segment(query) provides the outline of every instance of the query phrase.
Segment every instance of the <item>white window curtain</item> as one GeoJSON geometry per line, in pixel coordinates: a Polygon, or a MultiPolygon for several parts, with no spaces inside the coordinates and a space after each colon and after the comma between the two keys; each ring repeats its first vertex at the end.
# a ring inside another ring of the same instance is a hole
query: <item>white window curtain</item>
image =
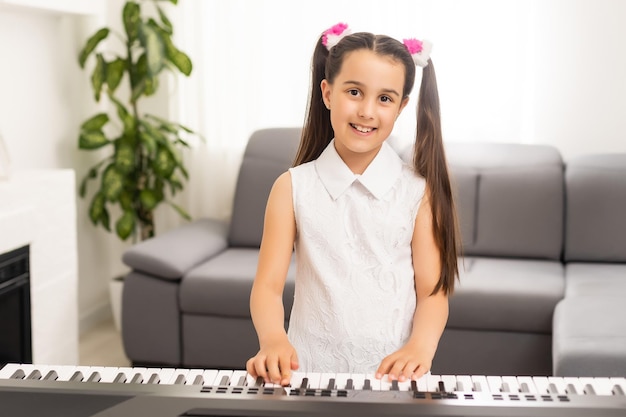
{"type": "MultiPolygon", "coordinates": [[[[353,30],[387,34],[400,39],[412,37],[430,39],[434,44],[432,58],[436,69],[441,101],[444,136],[446,141],[505,141],[528,142],[532,136],[533,70],[533,32],[531,22],[533,1],[493,0],[471,1],[437,0],[320,0],[308,2],[285,0],[181,0],[174,15],[177,45],[192,57],[194,68],[192,76],[176,82],[172,110],[183,123],[196,129],[206,138],[206,142],[194,142],[194,148],[186,157],[191,177],[182,202],[195,217],[227,218],[230,213],[237,173],[247,139],[254,130],[269,127],[302,126],[308,97],[310,60],[315,42],[322,31],[338,22],[347,22],[353,30]]],[[[398,121],[393,136],[401,144],[410,144],[413,139],[417,96],[414,91],[410,104],[398,121]]]]}

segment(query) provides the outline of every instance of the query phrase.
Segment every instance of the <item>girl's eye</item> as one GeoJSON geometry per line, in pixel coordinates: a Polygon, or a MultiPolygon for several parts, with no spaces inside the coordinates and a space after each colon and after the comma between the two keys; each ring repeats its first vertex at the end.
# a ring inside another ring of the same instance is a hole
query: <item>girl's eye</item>
{"type": "Polygon", "coordinates": [[[387,96],[382,96],[381,99],[381,101],[385,103],[389,103],[393,101],[392,100],[391,97],[387,96]]]}
{"type": "Polygon", "coordinates": [[[348,94],[352,96],[357,96],[359,95],[359,91],[356,89],[350,89],[349,91],[348,89],[348,94]]]}

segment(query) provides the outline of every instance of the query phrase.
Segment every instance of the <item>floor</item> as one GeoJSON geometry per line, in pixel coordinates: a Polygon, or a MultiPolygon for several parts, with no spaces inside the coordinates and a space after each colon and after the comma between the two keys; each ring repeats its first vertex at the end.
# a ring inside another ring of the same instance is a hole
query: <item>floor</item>
{"type": "Polygon", "coordinates": [[[129,359],[125,356],[119,331],[115,327],[112,319],[100,323],[84,333],[80,338],[79,343],[79,365],[108,366],[113,366],[117,367],[126,366],[131,366],[129,359]]]}

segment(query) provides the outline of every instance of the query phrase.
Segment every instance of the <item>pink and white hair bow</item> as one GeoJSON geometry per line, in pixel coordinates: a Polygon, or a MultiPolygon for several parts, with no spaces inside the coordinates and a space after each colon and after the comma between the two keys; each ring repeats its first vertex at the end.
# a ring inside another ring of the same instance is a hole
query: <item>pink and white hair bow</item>
{"type": "Polygon", "coordinates": [[[403,42],[405,46],[413,58],[416,65],[423,68],[427,66],[430,56],[432,48],[432,43],[426,40],[421,41],[414,38],[409,39],[404,39],[403,42]]]}
{"type": "Polygon", "coordinates": [[[333,47],[344,37],[352,33],[347,24],[346,23],[338,23],[328,29],[323,33],[322,42],[325,47],[329,50],[333,47]]]}

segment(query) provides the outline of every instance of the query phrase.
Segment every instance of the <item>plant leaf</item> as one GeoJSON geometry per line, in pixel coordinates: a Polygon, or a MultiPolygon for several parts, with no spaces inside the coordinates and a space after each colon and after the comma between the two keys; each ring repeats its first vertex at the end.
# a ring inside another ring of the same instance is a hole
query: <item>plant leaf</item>
{"type": "Polygon", "coordinates": [[[123,174],[127,174],[133,171],[135,163],[135,153],[134,149],[130,144],[126,143],[122,143],[117,146],[115,154],[115,164],[117,171],[123,174]]]}
{"type": "Polygon", "coordinates": [[[111,143],[101,130],[96,131],[84,131],[80,134],[79,139],[79,148],[87,150],[96,149],[100,148],[107,145],[107,144],[111,143]]]}
{"type": "Polygon", "coordinates": [[[101,41],[108,37],[110,30],[107,28],[103,28],[99,30],[87,40],[85,45],[79,54],[79,63],[80,67],[84,69],[85,63],[88,57],[95,49],[101,41]]]}
{"type": "Polygon", "coordinates": [[[163,41],[159,34],[151,25],[143,24],[140,28],[139,39],[145,51],[146,56],[147,70],[148,75],[154,76],[160,72],[163,67],[165,58],[164,53],[164,46],[163,41]]]}
{"type": "Polygon", "coordinates": [[[102,183],[101,187],[104,197],[109,201],[114,202],[118,200],[119,196],[123,189],[124,175],[117,170],[115,164],[110,164],[105,170],[102,176],[102,183]]]}
{"type": "Polygon", "coordinates": [[[124,127],[124,133],[127,134],[132,135],[135,127],[135,119],[130,113],[124,105],[111,94],[109,96],[115,105],[117,109],[118,116],[122,122],[124,127]]]}
{"type": "Polygon", "coordinates": [[[175,48],[171,51],[168,47],[167,56],[170,62],[178,68],[180,72],[187,76],[191,74],[193,68],[191,59],[187,55],[181,51],[175,48]]]}
{"type": "Polygon", "coordinates": [[[153,155],[156,152],[157,146],[155,139],[147,133],[143,131],[141,131],[139,136],[141,141],[144,145],[149,155],[153,155]]]}
{"type": "Polygon", "coordinates": [[[81,126],[81,130],[94,131],[101,130],[104,125],[109,121],[109,116],[105,113],[99,113],[84,122],[81,126]]]}
{"type": "Polygon", "coordinates": [[[171,35],[173,32],[173,26],[171,22],[160,6],[156,5],[159,16],[162,23],[163,24],[162,29],[166,32],[171,35]]]}
{"type": "Polygon", "coordinates": [[[106,63],[102,55],[103,54],[97,54],[97,61],[91,78],[95,101],[99,103],[102,88],[104,81],[106,77],[106,63]]]}
{"type": "Polygon", "coordinates": [[[160,202],[156,194],[153,190],[148,189],[144,189],[140,191],[139,199],[141,204],[145,210],[150,211],[154,209],[158,204],[160,202]]]}
{"type": "Polygon", "coordinates": [[[176,162],[170,150],[165,147],[159,147],[156,154],[155,158],[152,164],[154,170],[156,174],[163,178],[169,178],[172,174],[176,166],[176,162]]]}
{"type": "Polygon", "coordinates": [[[123,215],[120,217],[116,223],[116,230],[117,234],[122,240],[126,240],[131,234],[135,227],[135,217],[133,211],[124,211],[123,215]]]}
{"type": "Polygon", "coordinates": [[[189,221],[192,220],[191,216],[181,207],[172,202],[168,201],[167,203],[171,206],[184,218],[189,221]]]}
{"type": "Polygon", "coordinates": [[[134,40],[138,38],[139,32],[139,28],[141,24],[140,12],[140,8],[139,4],[133,1],[127,1],[123,9],[123,21],[125,30],[128,38],[129,44],[132,44],[134,40]]]}
{"type": "Polygon", "coordinates": [[[96,167],[92,167],[82,180],[80,186],[79,194],[81,198],[84,198],[86,194],[86,188],[88,180],[93,179],[97,177],[97,169],[96,167]]]}
{"type": "Polygon", "coordinates": [[[126,62],[122,58],[118,58],[113,61],[108,63],[107,67],[106,76],[106,81],[112,94],[115,91],[119,85],[122,79],[126,66],[126,62]]]}
{"type": "Polygon", "coordinates": [[[89,216],[93,224],[96,225],[101,221],[105,207],[104,209],[105,200],[104,196],[100,191],[93,196],[89,209],[89,216]]]}

